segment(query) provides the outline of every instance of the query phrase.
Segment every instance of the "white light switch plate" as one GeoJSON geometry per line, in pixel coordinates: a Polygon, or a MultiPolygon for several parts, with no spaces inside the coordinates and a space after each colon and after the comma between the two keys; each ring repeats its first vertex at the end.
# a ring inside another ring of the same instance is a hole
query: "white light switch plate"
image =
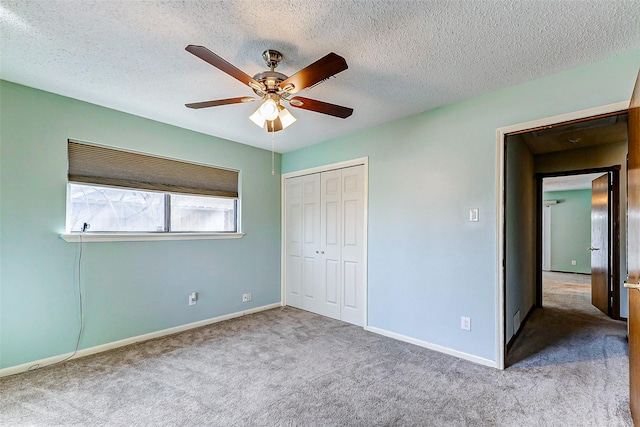
{"type": "Polygon", "coordinates": [[[474,208],[469,210],[469,221],[472,222],[478,222],[479,220],[479,210],[478,208],[474,208]]]}
{"type": "Polygon", "coordinates": [[[463,330],[470,331],[471,327],[471,319],[468,317],[463,317],[465,316],[461,317],[461,329],[463,330]]]}

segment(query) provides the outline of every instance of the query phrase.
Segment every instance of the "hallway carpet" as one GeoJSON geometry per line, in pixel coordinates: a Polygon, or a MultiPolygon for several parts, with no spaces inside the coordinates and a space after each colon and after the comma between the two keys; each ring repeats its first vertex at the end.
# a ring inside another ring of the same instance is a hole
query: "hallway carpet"
{"type": "Polygon", "coordinates": [[[75,360],[53,367],[0,379],[0,425],[219,426],[604,426],[632,426],[628,405],[628,365],[624,323],[611,320],[588,307],[582,285],[559,283],[545,288],[553,294],[544,308],[534,312],[511,350],[508,369],[501,371],[364,331],[358,327],[292,308],[276,309],[75,360]]]}

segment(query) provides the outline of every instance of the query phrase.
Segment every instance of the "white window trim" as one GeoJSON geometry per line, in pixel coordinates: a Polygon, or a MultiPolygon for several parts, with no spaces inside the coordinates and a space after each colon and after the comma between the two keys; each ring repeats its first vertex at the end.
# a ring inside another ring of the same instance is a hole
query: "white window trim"
{"type": "Polygon", "coordinates": [[[111,242],[134,241],[165,241],[188,240],[210,240],[239,239],[244,237],[245,233],[218,233],[196,232],[179,232],[133,233],[116,233],[102,232],[100,233],[64,233],[60,234],[60,238],[70,243],[81,242],[111,242]]]}

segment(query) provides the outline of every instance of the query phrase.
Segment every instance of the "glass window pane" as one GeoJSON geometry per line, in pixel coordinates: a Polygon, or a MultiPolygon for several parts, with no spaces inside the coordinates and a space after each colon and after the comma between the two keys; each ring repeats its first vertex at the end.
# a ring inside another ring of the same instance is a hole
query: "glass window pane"
{"type": "Polygon", "coordinates": [[[177,195],[171,194],[171,231],[178,232],[236,232],[236,199],[181,195],[177,195]]]}
{"type": "Polygon", "coordinates": [[[69,232],[80,231],[85,222],[90,225],[89,232],[160,232],[164,231],[164,194],[160,193],[139,191],[105,187],[84,185],[69,183],[70,201],[68,227],[69,232]]]}

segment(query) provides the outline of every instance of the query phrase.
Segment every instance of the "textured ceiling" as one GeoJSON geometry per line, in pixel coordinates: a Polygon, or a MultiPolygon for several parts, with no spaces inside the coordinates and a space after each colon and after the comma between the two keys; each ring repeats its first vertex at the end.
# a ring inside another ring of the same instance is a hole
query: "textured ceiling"
{"type": "Polygon", "coordinates": [[[252,90],[184,50],[187,44],[204,45],[251,76],[266,69],[260,54],[267,48],[278,49],[286,56],[277,71],[290,75],[332,51],[344,57],[350,69],[299,95],[354,108],[354,114],[345,120],[293,108],[289,109],[299,120],[289,128],[275,134],[276,151],[285,152],[481,94],[568,69],[640,47],[640,9],[636,0],[566,1],[329,1],[325,0],[177,1],[1,0],[0,78],[231,140],[269,149],[272,137],[247,119],[257,104],[237,104],[192,111],[184,103],[251,95],[252,90]]]}

